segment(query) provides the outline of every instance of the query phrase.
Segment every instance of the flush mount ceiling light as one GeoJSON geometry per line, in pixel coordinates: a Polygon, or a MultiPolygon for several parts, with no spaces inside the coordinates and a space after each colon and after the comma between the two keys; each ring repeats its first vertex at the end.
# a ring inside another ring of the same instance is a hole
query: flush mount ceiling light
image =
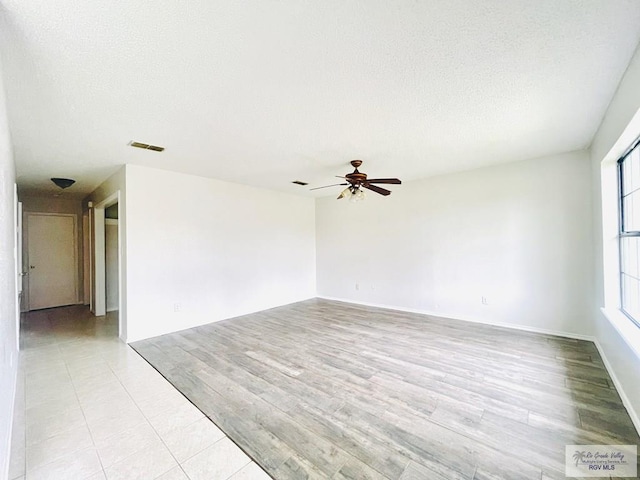
{"type": "Polygon", "coordinates": [[[56,185],[62,189],[65,189],[69,187],[75,183],[76,181],[72,179],[64,178],[59,178],[55,177],[57,178],[51,178],[51,181],[56,185]]]}
{"type": "Polygon", "coordinates": [[[164,147],[152,145],[134,141],[131,141],[129,144],[130,146],[138,148],[160,152],[164,151],[164,147]]]}

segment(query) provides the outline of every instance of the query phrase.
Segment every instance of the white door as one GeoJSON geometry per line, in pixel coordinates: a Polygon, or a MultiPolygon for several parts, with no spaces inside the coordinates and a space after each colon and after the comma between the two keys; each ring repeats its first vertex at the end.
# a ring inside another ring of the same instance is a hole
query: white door
{"type": "Polygon", "coordinates": [[[29,214],[27,219],[28,237],[28,257],[29,309],[32,310],[73,304],[77,303],[76,220],[74,215],[55,215],[29,214]]]}

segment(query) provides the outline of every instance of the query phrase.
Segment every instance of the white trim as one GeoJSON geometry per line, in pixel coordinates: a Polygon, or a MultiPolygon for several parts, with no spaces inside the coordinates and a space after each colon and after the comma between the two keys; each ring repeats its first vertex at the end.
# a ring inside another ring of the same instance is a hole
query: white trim
{"type": "MultiPolygon", "coordinates": [[[[105,230],[107,226],[112,226],[119,227],[118,219],[105,218],[105,230]]],[[[106,313],[115,311],[119,311],[119,306],[111,307],[110,308],[107,303],[106,309],[106,313]]],[[[119,240],[120,232],[118,232],[118,245],[115,246],[118,252],[118,266],[119,264],[119,256],[120,258],[119,249],[119,244],[120,244],[119,240]]],[[[119,288],[120,283],[119,274],[118,275],[118,290],[120,295],[120,286],[119,288]]],[[[106,282],[105,284],[105,296],[106,294],[106,282]]],[[[105,252],[106,250],[106,240],[105,242],[105,252]]],[[[105,274],[106,272],[106,262],[105,264],[105,274]]],[[[106,279],[106,274],[105,277],[106,279]]],[[[118,303],[119,305],[119,300],[118,303]]]]}
{"type": "MultiPolygon", "coordinates": [[[[15,276],[16,280],[15,289],[15,298],[16,300],[15,311],[16,343],[16,351],[20,351],[20,330],[21,302],[24,285],[23,264],[23,216],[22,204],[19,200],[17,186],[14,182],[14,225],[15,229],[14,260],[15,276]]],[[[13,357],[10,363],[13,364],[13,357]]]]}
{"type": "Polygon", "coordinates": [[[91,305],[91,264],[90,221],[89,211],[83,212],[82,219],[82,244],[83,248],[82,263],[83,278],[82,289],[83,294],[82,296],[84,305],[91,305]]]}
{"type": "MultiPolygon", "coordinates": [[[[605,368],[613,381],[615,387],[638,433],[640,434],[640,417],[635,410],[615,372],[597,338],[593,336],[543,329],[532,327],[486,321],[469,317],[465,318],[456,317],[452,319],[501,327],[535,333],[558,336],[568,338],[589,341],[594,343],[603,361],[605,368]]],[[[353,304],[420,314],[443,318],[452,318],[441,315],[442,313],[413,309],[401,308],[378,304],[348,300],[333,297],[319,296],[317,298],[353,304]]]]}
{"type": "MultiPolygon", "coordinates": [[[[95,294],[94,313],[97,316],[105,316],[107,311],[106,304],[106,275],[105,252],[105,225],[106,227],[105,209],[110,206],[119,202],[119,189],[101,201],[95,204],[93,208],[94,216],[94,285],[95,294]]],[[[119,332],[121,330],[119,325],[119,332]]]]}
{"type": "Polygon", "coordinates": [[[597,338],[595,337],[593,341],[603,361],[603,363],[613,382],[632,421],[638,433],[640,434],[640,417],[633,407],[633,406],[626,394],[621,383],[615,373],[615,372],[597,338]]]}
{"type": "Polygon", "coordinates": [[[90,202],[90,211],[93,211],[93,232],[92,239],[94,243],[94,249],[93,258],[95,263],[92,277],[95,305],[94,315],[99,316],[105,315],[109,311],[119,310],[119,321],[118,335],[121,340],[126,342],[123,336],[126,314],[123,301],[124,278],[122,229],[119,220],[122,216],[121,190],[117,189],[101,201],[96,203],[90,202]],[[118,219],[113,219],[119,227],[118,234],[118,306],[116,310],[107,309],[106,300],[106,275],[105,252],[105,233],[106,225],[113,224],[105,218],[105,208],[118,203],[118,219]]]}
{"type": "Polygon", "coordinates": [[[95,314],[95,304],[94,281],[94,237],[94,213],[93,202],[88,202],[88,252],[85,254],[88,255],[89,261],[89,301],[90,311],[95,314]]]}
{"type": "Polygon", "coordinates": [[[4,465],[0,464],[2,468],[0,471],[0,478],[9,478],[9,470],[11,461],[12,443],[13,436],[14,418],[16,402],[18,373],[17,364],[14,368],[12,365],[13,383],[13,392],[12,399],[8,415],[10,419],[7,431],[8,436],[5,443],[8,448],[6,457],[4,460],[4,465]]]}
{"type": "Polygon", "coordinates": [[[447,318],[469,322],[513,329],[529,332],[557,336],[574,339],[594,341],[595,337],[587,335],[540,328],[528,326],[516,325],[506,323],[494,322],[490,322],[485,320],[472,317],[462,317],[458,316],[454,317],[448,316],[442,312],[438,312],[400,307],[387,305],[356,301],[332,297],[322,296],[318,296],[317,298],[372,307],[426,315],[442,318],[447,318]]]}
{"type": "Polygon", "coordinates": [[[106,293],[105,260],[105,226],[104,207],[95,206],[94,209],[94,287],[95,294],[94,299],[94,316],[104,316],[106,313],[106,293]]]}

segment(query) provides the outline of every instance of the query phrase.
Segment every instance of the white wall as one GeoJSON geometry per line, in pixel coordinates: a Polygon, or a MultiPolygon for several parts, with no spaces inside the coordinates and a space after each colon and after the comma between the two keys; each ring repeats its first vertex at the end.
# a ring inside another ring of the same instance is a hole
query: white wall
{"type": "Polygon", "coordinates": [[[581,335],[591,334],[592,300],[592,261],[590,182],[590,164],[587,152],[576,152],[558,156],[506,164],[391,186],[392,195],[385,198],[370,192],[364,202],[352,204],[329,196],[317,200],[316,220],[317,242],[317,287],[319,296],[434,314],[441,316],[581,335]],[[487,305],[482,304],[482,297],[487,298],[487,305]]]}
{"type": "Polygon", "coordinates": [[[315,297],[315,259],[314,200],[205,178],[131,165],[126,166],[127,293],[128,342],[315,297]]]}
{"type": "Polygon", "coordinates": [[[637,50],[611,102],[601,125],[593,140],[591,150],[594,207],[595,271],[595,333],[602,353],[636,427],[640,432],[640,329],[619,312],[617,243],[616,236],[618,227],[617,214],[617,185],[615,169],[615,162],[640,134],[640,50],[637,50]]]}
{"type": "Polygon", "coordinates": [[[108,312],[118,310],[119,306],[118,287],[119,268],[118,263],[118,219],[107,219],[105,222],[105,252],[106,282],[106,308],[108,312]]]}
{"type": "Polygon", "coordinates": [[[11,428],[15,394],[18,357],[17,344],[17,302],[15,256],[15,243],[16,221],[14,207],[15,170],[6,115],[6,107],[2,80],[0,71],[0,478],[7,478],[8,472],[11,428]]]}

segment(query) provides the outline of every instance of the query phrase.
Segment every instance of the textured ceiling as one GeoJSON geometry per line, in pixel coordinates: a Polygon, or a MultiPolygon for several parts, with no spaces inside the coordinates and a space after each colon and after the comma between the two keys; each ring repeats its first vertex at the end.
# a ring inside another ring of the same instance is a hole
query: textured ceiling
{"type": "MultiPolygon", "coordinates": [[[[588,147],[640,38],[640,2],[636,0],[486,0],[395,1],[383,0],[273,0],[162,2],[147,0],[86,1],[56,0],[0,0],[0,48],[20,187],[24,190],[53,188],[47,178],[66,175],[78,181],[68,192],[87,193],[125,162],[150,166],[307,195],[310,187],[333,183],[335,175],[349,172],[348,160],[360,157],[369,176],[398,176],[404,180],[588,147]],[[130,140],[165,146],[163,154],[128,147],[130,140]],[[290,184],[292,179],[311,182],[308,188],[290,184]]],[[[336,189],[325,189],[318,194],[334,194],[336,189]]]]}

